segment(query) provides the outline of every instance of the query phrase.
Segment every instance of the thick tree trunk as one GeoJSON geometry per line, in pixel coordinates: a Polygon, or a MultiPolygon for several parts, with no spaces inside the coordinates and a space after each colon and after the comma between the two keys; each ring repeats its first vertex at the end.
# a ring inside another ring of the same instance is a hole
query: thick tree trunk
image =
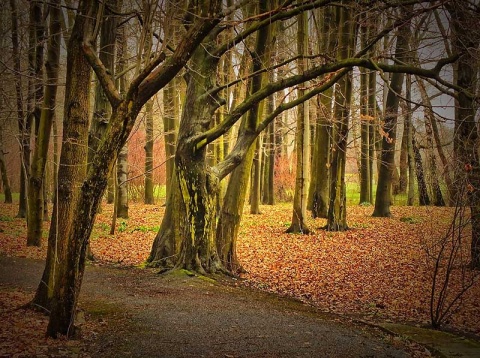
{"type": "Polygon", "coordinates": [[[181,224],[184,224],[184,219],[181,223],[180,218],[185,218],[186,213],[185,208],[182,202],[178,183],[177,176],[174,175],[171,182],[171,188],[167,197],[165,212],[158,232],[153,243],[150,254],[147,261],[151,267],[162,267],[166,269],[174,268],[178,261],[182,242],[181,231],[181,224]]]}
{"type": "Polygon", "coordinates": [[[59,67],[60,50],[61,34],[59,1],[55,1],[50,4],[50,17],[49,32],[50,34],[47,51],[47,60],[46,65],[47,81],[37,137],[30,169],[29,179],[28,206],[27,246],[40,246],[42,237],[44,207],[45,171],[55,108],[59,67]]]}
{"type": "MultiPolygon", "coordinates": [[[[476,104],[475,100],[462,91],[457,91],[455,114],[454,151],[455,165],[454,169],[456,185],[468,187],[468,198],[461,198],[462,188],[454,188],[455,205],[470,205],[472,231],[471,252],[471,266],[480,270],[480,163],[478,123],[475,119],[478,104],[476,104]]],[[[465,3],[449,4],[447,8],[451,16],[452,40],[452,47],[459,53],[463,54],[454,67],[456,83],[460,88],[465,89],[467,93],[478,94],[478,60],[473,51],[478,48],[480,41],[479,31],[472,31],[478,21],[478,15],[465,3]]]]}
{"type": "MultiPolygon", "coordinates": [[[[392,197],[392,192],[393,176],[395,168],[395,154],[396,134],[399,100],[398,94],[402,91],[404,73],[393,73],[391,79],[387,96],[385,116],[383,128],[384,136],[382,140],[381,159],[381,163],[379,167],[378,181],[373,216],[378,217],[391,217],[390,209],[392,197]]],[[[409,45],[410,29],[410,23],[408,20],[398,31],[395,53],[395,57],[399,62],[403,62],[407,57],[409,45]]]]}
{"type": "Polygon", "coordinates": [[[59,172],[59,184],[49,236],[49,242],[46,266],[33,303],[50,310],[50,318],[47,330],[47,336],[55,337],[59,334],[70,336],[74,333],[73,323],[84,264],[84,256],[75,256],[79,249],[76,242],[72,240],[72,234],[76,231],[74,217],[82,216],[83,212],[78,212],[79,189],[85,179],[87,159],[89,114],[89,100],[91,68],[82,53],[81,46],[84,32],[93,30],[93,22],[89,19],[96,10],[93,5],[90,13],[86,13],[85,3],[80,11],[84,15],[77,18],[68,46],[67,65],[67,78],[65,100],[65,115],[61,161],[59,172]]]}
{"type": "MultiPolygon", "coordinates": [[[[317,96],[318,106],[314,146],[313,153],[311,180],[309,192],[309,203],[310,203],[313,217],[327,218],[328,213],[329,191],[329,186],[331,173],[330,168],[330,163],[331,155],[330,151],[332,130],[332,106],[333,86],[321,94],[317,96]]],[[[319,10],[319,18],[321,19],[320,34],[318,34],[322,40],[318,44],[320,52],[325,52],[332,54],[335,48],[337,39],[335,30],[337,27],[334,17],[334,11],[332,7],[319,10]]]]}

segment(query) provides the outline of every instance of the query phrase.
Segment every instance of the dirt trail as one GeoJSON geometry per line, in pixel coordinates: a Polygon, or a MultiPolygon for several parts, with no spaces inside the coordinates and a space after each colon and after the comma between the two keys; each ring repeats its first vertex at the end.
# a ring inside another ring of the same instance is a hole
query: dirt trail
{"type": "MultiPolygon", "coordinates": [[[[79,306],[84,310],[87,321],[98,321],[101,328],[86,349],[86,354],[92,357],[410,357],[399,340],[393,340],[370,328],[354,324],[338,317],[322,314],[316,310],[299,302],[243,288],[220,284],[206,278],[190,277],[181,272],[164,275],[159,275],[151,270],[88,265],[86,273],[79,306]]],[[[32,260],[0,256],[0,288],[16,287],[33,291],[38,283],[43,269],[43,262],[32,260]]]]}

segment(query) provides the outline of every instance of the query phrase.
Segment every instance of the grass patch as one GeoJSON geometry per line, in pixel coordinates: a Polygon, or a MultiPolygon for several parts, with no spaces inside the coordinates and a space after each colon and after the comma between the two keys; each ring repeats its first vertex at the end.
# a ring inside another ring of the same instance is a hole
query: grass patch
{"type": "Polygon", "coordinates": [[[411,224],[417,224],[422,222],[423,221],[419,218],[411,216],[405,216],[407,217],[402,217],[399,219],[402,223],[403,222],[411,224]]]}
{"type": "Polygon", "coordinates": [[[14,221],[14,218],[10,216],[4,215],[0,215],[0,221],[5,222],[9,222],[14,221]]]}

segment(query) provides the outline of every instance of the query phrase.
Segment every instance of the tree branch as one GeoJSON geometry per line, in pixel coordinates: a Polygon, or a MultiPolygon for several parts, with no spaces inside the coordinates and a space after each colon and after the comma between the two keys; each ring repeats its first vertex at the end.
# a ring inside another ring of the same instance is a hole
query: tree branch
{"type": "Polygon", "coordinates": [[[254,131],[246,131],[242,137],[237,141],[234,147],[224,160],[211,169],[217,175],[220,180],[222,179],[234,170],[243,160],[249,148],[254,142],[259,134],[281,113],[300,104],[325,91],[333,85],[342,77],[351,70],[348,68],[344,68],[335,73],[331,73],[324,78],[321,85],[308,92],[303,96],[296,99],[296,100],[280,104],[275,110],[262,120],[254,131]]]}
{"type": "Polygon", "coordinates": [[[118,106],[122,99],[118,91],[117,91],[115,83],[111,75],[106,68],[100,59],[97,55],[93,47],[90,42],[90,38],[82,43],[82,48],[87,60],[94,71],[111,105],[115,108],[118,106]]]}

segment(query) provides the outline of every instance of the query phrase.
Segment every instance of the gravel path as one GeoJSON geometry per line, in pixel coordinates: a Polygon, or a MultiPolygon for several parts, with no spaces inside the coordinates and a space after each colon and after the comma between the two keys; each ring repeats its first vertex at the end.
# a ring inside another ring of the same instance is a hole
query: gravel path
{"type": "MultiPolygon", "coordinates": [[[[182,272],[159,275],[152,270],[106,266],[87,265],[79,306],[85,311],[86,320],[97,320],[102,327],[86,351],[93,357],[410,357],[409,353],[403,349],[398,340],[396,346],[391,345],[392,340],[371,329],[334,316],[323,314],[312,308],[299,302],[252,290],[218,283],[206,278],[190,277],[182,272]]],[[[40,280],[44,262],[0,256],[0,286],[12,286],[33,291],[40,280]]]]}

